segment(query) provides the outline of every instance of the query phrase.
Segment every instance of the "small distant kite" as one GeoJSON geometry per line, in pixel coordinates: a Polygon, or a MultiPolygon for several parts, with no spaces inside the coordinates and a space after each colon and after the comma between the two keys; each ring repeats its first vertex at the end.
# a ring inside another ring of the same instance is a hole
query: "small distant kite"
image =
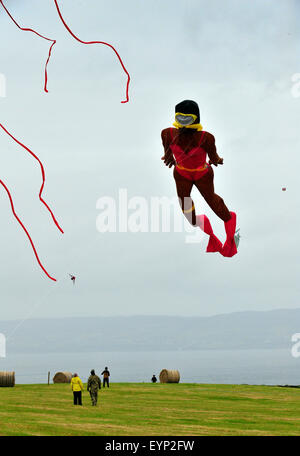
{"type": "Polygon", "coordinates": [[[284,187],[283,186],[282,191],[286,191],[286,187],[284,187]]]}
{"type": "Polygon", "coordinates": [[[74,286],[75,284],[76,276],[75,276],[71,274],[69,274],[70,278],[70,279],[73,283],[74,286]]]}

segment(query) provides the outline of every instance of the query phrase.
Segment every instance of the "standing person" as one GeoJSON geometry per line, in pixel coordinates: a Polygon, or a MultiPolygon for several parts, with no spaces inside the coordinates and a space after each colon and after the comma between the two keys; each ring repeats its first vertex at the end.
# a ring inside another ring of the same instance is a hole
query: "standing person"
{"type": "Polygon", "coordinates": [[[88,380],[87,389],[88,392],[90,392],[91,402],[92,400],[92,406],[96,406],[97,405],[98,395],[98,390],[101,389],[101,381],[99,377],[95,374],[95,370],[94,369],[89,373],[91,374],[88,380]]]}
{"type": "Polygon", "coordinates": [[[165,155],[161,158],[170,169],[174,165],[174,177],[181,206],[184,215],[193,226],[197,226],[210,236],[206,252],[219,252],[225,257],[233,257],[237,252],[235,240],[236,214],[228,209],[221,197],[214,192],[214,174],[212,166],[223,165],[223,159],[217,154],[214,137],[211,133],[204,131],[200,121],[200,111],[197,103],[191,100],[185,100],[175,106],[175,119],[174,128],[165,128],[161,134],[165,155]],[[224,246],[214,233],[209,220],[206,215],[196,215],[195,206],[190,194],[194,184],[214,213],[224,222],[226,236],[224,246]],[[207,164],[206,160],[207,154],[209,159],[207,164]]]}
{"type": "Polygon", "coordinates": [[[109,381],[110,373],[107,366],[106,368],[105,366],[105,370],[100,374],[103,375],[103,388],[105,387],[105,383],[109,389],[109,381]]]}
{"type": "Polygon", "coordinates": [[[77,373],[75,373],[71,381],[71,387],[73,392],[74,404],[75,405],[82,405],[82,398],[83,384],[77,373]]]}
{"type": "Polygon", "coordinates": [[[151,380],[153,382],[151,383],[156,383],[157,381],[157,379],[154,373],[151,380]]]}

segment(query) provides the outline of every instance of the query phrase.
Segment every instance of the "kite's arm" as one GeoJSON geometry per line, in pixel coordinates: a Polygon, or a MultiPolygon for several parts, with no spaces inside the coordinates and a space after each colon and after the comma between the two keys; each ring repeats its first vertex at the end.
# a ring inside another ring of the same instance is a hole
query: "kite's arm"
{"type": "Polygon", "coordinates": [[[209,164],[214,164],[212,165],[218,166],[218,164],[222,165],[223,163],[223,158],[219,157],[217,153],[215,142],[215,139],[213,135],[209,133],[206,133],[205,149],[206,149],[209,159],[209,164]]]}
{"type": "Polygon", "coordinates": [[[170,134],[169,136],[168,133],[168,129],[166,129],[161,132],[161,136],[164,149],[165,153],[163,157],[161,157],[161,161],[162,159],[167,167],[168,166],[170,169],[173,165],[177,164],[176,163],[171,150],[169,146],[170,146],[170,134]]]}

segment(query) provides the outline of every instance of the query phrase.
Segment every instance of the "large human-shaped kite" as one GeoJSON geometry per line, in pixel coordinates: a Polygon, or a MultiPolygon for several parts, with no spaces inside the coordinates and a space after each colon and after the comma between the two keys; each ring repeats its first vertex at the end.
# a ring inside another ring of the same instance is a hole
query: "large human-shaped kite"
{"type": "Polygon", "coordinates": [[[175,119],[174,128],[167,128],[162,131],[161,135],[165,153],[162,159],[168,168],[174,166],[174,177],[176,184],[177,192],[183,213],[191,224],[198,227],[210,236],[206,252],[219,252],[225,257],[232,257],[238,252],[235,239],[236,219],[236,213],[228,210],[222,198],[215,193],[214,186],[214,173],[211,165],[217,166],[223,164],[223,159],[218,156],[216,149],[214,136],[208,132],[204,131],[200,121],[200,111],[197,103],[191,100],[185,100],[175,106],[175,119]],[[194,184],[207,203],[217,216],[223,220],[227,237],[224,246],[214,233],[208,217],[204,215],[196,215],[195,205],[190,195],[194,184]],[[209,162],[205,161],[209,156],[209,162]]]}
{"type": "MultiPolygon", "coordinates": [[[[124,65],[124,64],[119,54],[112,45],[103,41],[83,41],[74,34],[64,19],[58,4],[58,0],[54,0],[54,2],[58,15],[64,26],[74,39],[83,44],[103,44],[111,48],[116,55],[123,69],[127,76],[126,93],[126,99],[121,101],[121,103],[127,103],[129,100],[129,90],[130,76],[124,65]]],[[[14,18],[5,5],[3,0],[0,0],[0,4],[6,13],[13,22],[20,30],[33,33],[39,37],[51,43],[49,49],[44,71],[44,91],[48,93],[47,83],[48,85],[48,74],[47,70],[53,48],[56,43],[56,40],[45,36],[38,32],[30,28],[21,27],[17,21],[14,18]]],[[[32,152],[29,148],[12,135],[2,123],[0,123],[0,128],[7,134],[17,143],[33,156],[39,163],[41,169],[42,179],[42,183],[39,194],[39,198],[50,213],[54,222],[60,231],[63,233],[63,231],[50,208],[43,198],[42,195],[45,183],[45,173],[43,165],[37,155],[32,152]]],[[[49,274],[40,261],[37,251],[28,231],[16,213],[11,193],[6,184],[0,178],[0,184],[5,190],[9,198],[12,212],[18,222],[25,232],[30,242],[37,260],[41,268],[50,279],[55,281],[56,279],[49,274]]]]}

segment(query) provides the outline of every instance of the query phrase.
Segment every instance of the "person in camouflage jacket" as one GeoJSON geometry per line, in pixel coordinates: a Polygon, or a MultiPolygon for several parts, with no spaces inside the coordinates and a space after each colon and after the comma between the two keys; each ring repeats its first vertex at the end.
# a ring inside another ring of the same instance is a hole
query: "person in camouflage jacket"
{"type": "Polygon", "coordinates": [[[92,406],[96,406],[97,405],[98,395],[98,390],[101,389],[101,382],[100,378],[96,375],[94,370],[91,370],[91,374],[88,380],[87,390],[90,394],[91,399],[92,403],[92,406]]]}

